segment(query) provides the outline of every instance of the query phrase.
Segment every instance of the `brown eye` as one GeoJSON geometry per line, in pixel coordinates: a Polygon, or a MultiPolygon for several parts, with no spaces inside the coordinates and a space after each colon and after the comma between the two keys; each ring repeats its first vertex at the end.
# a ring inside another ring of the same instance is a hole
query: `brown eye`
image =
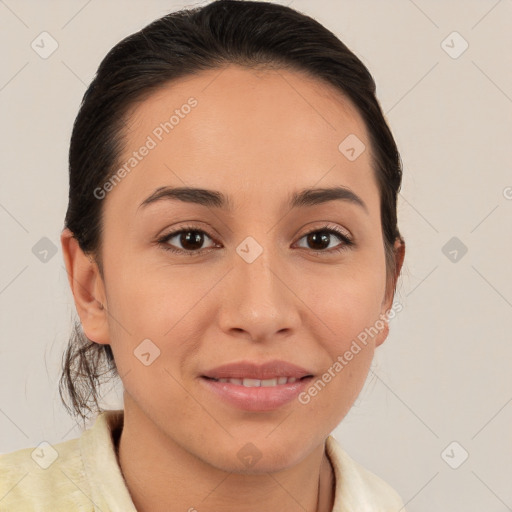
{"type": "Polygon", "coordinates": [[[330,241],[331,235],[325,231],[317,231],[306,235],[307,239],[307,243],[308,243],[310,247],[316,250],[322,250],[328,248],[330,241]]]}
{"type": "Polygon", "coordinates": [[[196,228],[183,228],[166,235],[158,241],[165,249],[173,252],[191,255],[199,254],[204,250],[213,247],[214,243],[208,247],[204,247],[205,240],[210,239],[213,243],[213,239],[204,231],[196,228]]]}
{"type": "Polygon", "coordinates": [[[314,251],[326,253],[337,252],[345,249],[354,244],[353,242],[347,235],[336,228],[332,227],[325,227],[323,228],[314,230],[304,235],[301,239],[306,239],[306,248],[312,249],[314,251]],[[334,242],[337,237],[339,243],[334,242]]]}
{"type": "Polygon", "coordinates": [[[204,241],[204,237],[202,233],[198,231],[183,231],[179,236],[179,241],[185,250],[195,250],[200,249],[204,241]]]}

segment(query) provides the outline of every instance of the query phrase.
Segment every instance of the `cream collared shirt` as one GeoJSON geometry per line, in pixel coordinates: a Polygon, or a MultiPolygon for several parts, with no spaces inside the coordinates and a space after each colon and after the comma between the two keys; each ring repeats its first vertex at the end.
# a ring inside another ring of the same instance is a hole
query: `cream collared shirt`
{"type": "MultiPolygon", "coordinates": [[[[26,448],[11,453],[0,455],[0,512],[136,512],[116,458],[115,447],[112,435],[122,428],[123,410],[111,410],[100,413],[91,428],[84,431],[81,436],[52,446],[44,444],[36,448],[26,448]]],[[[335,498],[332,512],[405,512],[401,498],[388,484],[350,458],[333,436],[329,436],[326,441],[326,452],[334,469],[335,481],[335,498]]]]}

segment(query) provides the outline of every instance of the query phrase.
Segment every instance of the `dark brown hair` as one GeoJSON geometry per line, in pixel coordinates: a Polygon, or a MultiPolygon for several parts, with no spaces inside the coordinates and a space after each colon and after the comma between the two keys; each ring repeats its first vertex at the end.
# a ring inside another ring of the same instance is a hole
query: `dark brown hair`
{"type": "MultiPolygon", "coordinates": [[[[396,201],[401,184],[402,172],[400,154],[377,100],[375,82],[364,64],[334,34],[312,18],[288,7],[268,2],[241,0],[218,0],[204,6],[173,12],[155,21],[116,44],[103,59],[92,82],[85,93],[72,132],[69,155],[69,201],[64,225],[72,231],[83,252],[95,258],[102,278],[103,270],[100,255],[102,232],[102,202],[92,193],[115,173],[123,146],[123,128],[129,108],[169,82],[204,70],[215,69],[231,64],[254,68],[296,69],[308,76],[331,85],[353,103],[362,117],[369,133],[374,170],[380,193],[381,216],[388,282],[394,277],[395,261],[394,243],[397,238],[403,241],[397,226],[396,201]]],[[[99,384],[118,374],[110,346],[98,344],[86,338],[77,319],[63,359],[63,370],[59,385],[60,396],[69,412],[85,419],[89,413],[99,412],[99,384]]]]}

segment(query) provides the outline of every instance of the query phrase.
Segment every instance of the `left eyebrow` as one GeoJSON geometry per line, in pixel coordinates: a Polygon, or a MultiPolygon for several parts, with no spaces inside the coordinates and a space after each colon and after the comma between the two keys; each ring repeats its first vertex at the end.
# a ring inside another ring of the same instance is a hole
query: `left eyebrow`
{"type": "MultiPolygon", "coordinates": [[[[192,203],[210,207],[232,210],[233,206],[232,200],[221,192],[207,189],[188,187],[159,187],[138,206],[145,207],[160,200],[178,200],[184,202],[192,203]]],[[[336,200],[349,202],[359,206],[368,214],[368,208],[362,199],[348,188],[340,186],[327,188],[312,188],[294,192],[291,196],[288,202],[290,209],[313,206],[336,200]]]]}
{"type": "Polygon", "coordinates": [[[290,203],[291,208],[319,205],[333,200],[346,201],[359,206],[368,214],[369,212],[367,206],[363,200],[351,190],[345,187],[337,186],[338,187],[323,188],[305,189],[295,193],[291,196],[290,203]]]}

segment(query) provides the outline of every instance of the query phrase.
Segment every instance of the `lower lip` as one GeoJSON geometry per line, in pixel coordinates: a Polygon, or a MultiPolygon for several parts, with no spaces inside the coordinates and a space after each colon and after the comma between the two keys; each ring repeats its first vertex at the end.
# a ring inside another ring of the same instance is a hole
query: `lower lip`
{"type": "Polygon", "coordinates": [[[266,387],[249,387],[228,383],[220,382],[201,377],[200,381],[204,382],[207,388],[235,407],[249,411],[269,411],[277,409],[294,400],[309,384],[313,377],[308,377],[292,383],[266,387]]]}

